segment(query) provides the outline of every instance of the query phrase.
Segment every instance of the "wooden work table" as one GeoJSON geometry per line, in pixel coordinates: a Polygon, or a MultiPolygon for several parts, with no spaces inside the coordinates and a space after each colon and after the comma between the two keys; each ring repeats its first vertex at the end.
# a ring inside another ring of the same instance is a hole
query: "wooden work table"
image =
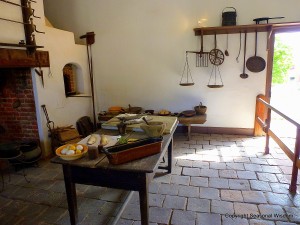
{"type": "MultiPolygon", "coordinates": [[[[71,225],[75,225],[77,222],[78,214],[77,207],[76,190],[75,183],[122,189],[139,192],[141,220],[142,225],[149,225],[149,203],[148,194],[149,184],[153,178],[157,169],[166,169],[168,173],[171,173],[172,161],[173,139],[173,135],[178,123],[177,120],[169,134],[164,135],[162,145],[161,152],[157,154],[123,164],[117,165],[111,165],[106,157],[103,153],[100,153],[99,157],[93,160],[89,159],[87,153],[83,158],[72,161],[66,161],[58,157],[54,157],[51,161],[53,163],[61,164],[63,170],[67,199],[71,225]],[[164,167],[158,166],[166,153],[168,154],[167,166],[164,167]]],[[[110,134],[115,133],[116,136],[118,131],[107,130],[102,129],[96,133],[110,134]]],[[[129,137],[136,138],[146,135],[141,132],[134,132],[129,137]]]]}
{"type": "Polygon", "coordinates": [[[191,117],[187,117],[183,116],[178,117],[179,123],[184,125],[188,127],[188,140],[191,140],[191,125],[194,124],[204,124],[206,121],[206,114],[202,115],[196,115],[191,117]]]}

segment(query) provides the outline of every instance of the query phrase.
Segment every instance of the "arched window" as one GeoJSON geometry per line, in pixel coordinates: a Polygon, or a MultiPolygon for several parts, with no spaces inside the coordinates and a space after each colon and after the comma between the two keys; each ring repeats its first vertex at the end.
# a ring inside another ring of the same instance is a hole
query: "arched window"
{"type": "Polygon", "coordinates": [[[83,93],[83,79],[82,72],[81,68],[77,65],[72,63],[69,63],[65,65],[63,69],[63,74],[65,93],[66,97],[77,95],[83,93]]]}

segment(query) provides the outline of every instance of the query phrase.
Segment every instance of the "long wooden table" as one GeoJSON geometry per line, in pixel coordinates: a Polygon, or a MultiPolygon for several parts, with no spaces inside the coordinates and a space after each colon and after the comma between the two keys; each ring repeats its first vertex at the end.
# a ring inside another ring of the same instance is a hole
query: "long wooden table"
{"type": "MultiPolygon", "coordinates": [[[[115,188],[134,191],[138,191],[139,193],[141,220],[141,225],[148,225],[149,221],[149,206],[148,193],[149,183],[153,178],[157,169],[165,169],[171,174],[172,163],[173,135],[178,123],[177,121],[176,124],[169,134],[163,136],[162,148],[160,153],[120,165],[111,165],[105,155],[101,153],[97,159],[89,160],[88,155],[86,155],[80,159],[72,161],[66,161],[58,157],[54,157],[51,161],[53,163],[57,163],[62,165],[63,172],[69,211],[70,219],[72,225],[76,225],[78,218],[76,192],[75,183],[115,188]],[[167,151],[168,157],[167,166],[161,168],[159,164],[167,151]]],[[[129,136],[132,138],[145,138],[144,134],[141,132],[134,132],[129,136]]],[[[114,131],[100,130],[100,133],[109,133],[111,136],[114,131]]]]}

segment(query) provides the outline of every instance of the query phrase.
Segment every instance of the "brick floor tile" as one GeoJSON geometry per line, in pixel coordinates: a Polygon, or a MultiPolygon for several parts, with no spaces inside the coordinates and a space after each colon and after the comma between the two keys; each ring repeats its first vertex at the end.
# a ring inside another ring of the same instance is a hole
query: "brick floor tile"
{"type": "MultiPolygon", "coordinates": [[[[163,224],[168,224],[171,216],[172,211],[171,209],[156,207],[150,207],[149,212],[149,221],[151,222],[163,224]]],[[[140,207],[135,207],[138,208],[140,207]]]]}
{"type": "Polygon", "coordinates": [[[181,175],[182,173],[182,171],[183,167],[177,166],[173,166],[172,169],[172,173],[171,174],[177,175],[181,175]]]}
{"type": "Polygon", "coordinates": [[[293,203],[287,194],[283,194],[267,192],[266,195],[267,201],[271,204],[273,204],[285,206],[293,206],[293,203]]]}
{"type": "Polygon", "coordinates": [[[288,221],[288,218],[285,212],[282,207],[278,205],[274,205],[260,204],[258,206],[260,213],[261,216],[265,216],[267,217],[262,219],[272,220],[279,221],[277,220],[288,221]]]}
{"type": "Polygon", "coordinates": [[[270,186],[273,192],[278,193],[282,193],[287,194],[291,193],[289,191],[289,186],[288,184],[276,183],[269,183],[270,186]]]}
{"type": "Polygon", "coordinates": [[[158,193],[159,188],[160,184],[159,183],[151,182],[149,185],[149,193],[158,193]]]}
{"type": "Polygon", "coordinates": [[[192,167],[193,161],[189,160],[185,160],[183,159],[181,160],[177,160],[177,166],[180,166],[185,167],[183,166],[188,167],[192,167]]]}
{"type": "Polygon", "coordinates": [[[149,194],[149,206],[162,207],[163,202],[165,198],[165,195],[157,194],[149,194]]]}
{"type": "Polygon", "coordinates": [[[296,207],[294,207],[284,206],[284,209],[289,217],[288,217],[291,222],[300,223],[300,208],[296,207]]]}
{"type": "Polygon", "coordinates": [[[153,181],[153,182],[162,183],[170,183],[171,179],[172,174],[171,176],[171,174],[169,174],[161,173],[163,174],[159,173],[155,175],[153,181]]]}
{"type": "Polygon", "coordinates": [[[237,178],[238,176],[237,177],[237,172],[234,170],[224,169],[226,170],[220,170],[219,172],[219,176],[223,178],[237,178]]]}
{"type": "Polygon", "coordinates": [[[206,199],[194,198],[188,198],[187,209],[187,210],[199,212],[210,212],[210,200],[206,199]]]}
{"type": "Polygon", "coordinates": [[[276,224],[277,225],[298,225],[296,223],[288,222],[277,221],[276,224]]]}
{"type": "Polygon", "coordinates": [[[220,199],[219,190],[214,188],[212,188],[200,187],[200,198],[213,199],[219,200],[220,199]]]}
{"type": "Polygon", "coordinates": [[[279,167],[277,166],[262,165],[261,167],[262,167],[263,172],[270,173],[281,173],[281,171],[279,167]]]}
{"type": "Polygon", "coordinates": [[[226,163],[222,162],[210,162],[209,165],[211,169],[220,169],[221,170],[226,169],[226,163]]]}
{"type": "Polygon", "coordinates": [[[200,176],[200,170],[199,168],[195,168],[183,167],[182,175],[189,176],[200,176]]]}
{"type": "Polygon", "coordinates": [[[272,190],[268,182],[256,180],[250,180],[250,183],[251,189],[255,190],[264,191],[270,191],[272,190]]]}
{"type": "Polygon", "coordinates": [[[257,175],[259,180],[270,182],[278,182],[277,177],[275,174],[270,173],[266,173],[258,172],[257,175]]]}
{"type": "Polygon", "coordinates": [[[292,174],[292,166],[278,166],[283,173],[284,174],[290,174],[288,175],[292,174]]]}
{"type": "Polygon", "coordinates": [[[200,176],[209,177],[219,177],[218,170],[212,169],[207,169],[204,168],[200,169],[200,176]]]}
{"type": "Polygon", "coordinates": [[[171,223],[173,225],[195,225],[196,217],[196,213],[192,211],[186,211],[178,210],[174,210],[173,213],[171,223]]]}
{"type": "Polygon", "coordinates": [[[250,160],[252,164],[268,165],[270,164],[268,162],[267,159],[264,159],[255,157],[250,157],[250,160]]]}
{"type": "Polygon", "coordinates": [[[258,164],[250,163],[244,163],[245,170],[249,171],[262,172],[263,170],[262,171],[262,166],[258,164]]]}
{"type": "Polygon", "coordinates": [[[229,217],[231,216],[235,216],[234,214],[232,215],[225,214],[227,215],[222,215],[222,225],[249,225],[248,220],[244,218],[238,218],[240,217],[234,218],[229,217]]]}
{"type": "Polygon", "coordinates": [[[119,219],[117,223],[115,224],[118,225],[132,225],[133,223],[133,221],[132,220],[122,219],[123,218],[119,219]]]}
{"type": "MultiPolygon", "coordinates": [[[[283,174],[276,174],[277,177],[280,183],[285,183],[290,184],[291,182],[291,175],[283,174]]],[[[300,174],[298,174],[297,183],[299,186],[300,184],[300,174]]]]}
{"type": "Polygon", "coordinates": [[[159,194],[170,195],[178,195],[179,189],[179,185],[175,184],[161,184],[158,191],[159,194]]]}
{"type": "Polygon", "coordinates": [[[245,170],[244,165],[243,163],[238,163],[232,162],[234,163],[226,163],[227,167],[227,169],[228,169],[231,170],[229,169],[240,170],[245,170]]]}
{"type": "Polygon", "coordinates": [[[267,201],[263,192],[259,191],[242,191],[242,195],[243,195],[244,202],[251,203],[267,203],[267,201]]]}
{"type": "Polygon", "coordinates": [[[176,175],[172,175],[171,178],[171,183],[176,184],[188,185],[190,182],[190,176],[184,176],[176,175]]]}
{"type": "Polygon", "coordinates": [[[212,200],[211,203],[211,211],[212,213],[227,214],[234,214],[234,212],[233,203],[231,202],[226,201],[212,200]]]}
{"type": "Polygon", "coordinates": [[[202,145],[209,145],[209,141],[207,140],[203,140],[203,138],[202,136],[202,140],[197,140],[196,143],[202,145]]]}
{"type": "Polygon", "coordinates": [[[203,155],[202,161],[203,159],[203,161],[212,162],[220,162],[221,161],[221,157],[220,156],[210,155],[203,155]]]}
{"type": "Polygon", "coordinates": [[[223,189],[229,188],[228,181],[228,179],[222,178],[216,178],[212,177],[210,178],[209,179],[209,187],[216,188],[225,188],[223,189]]]}
{"type": "Polygon", "coordinates": [[[230,189],[243,190],[250,190],[250,185],[248,180],[238,179],[229,179],[229,187],[230,189]]]}
{"type": "Polygon", "coordinates": [[[171,196],[167,195],[163,204],[164,209],[165,208],[176,209],[183,209],[181,210],[185,209],[187,201],[187,198],[178,196],[171,196]]]}
{"type": "Polygon", "coordinates": [[[238,157],[234,159],[234,162],[249,163],[251,162],[249,158],[247,157],[240,156],[242,157],[238,157]]]}
{"type": "Polygon", "coordinates": [[[190,184],[192,186],[204,187],[208,187],[208,178],[204,177],[191,177],[190,184]]]}
{"type": "Polygon", "coordinates": [[[178,196],[189,197],[199,197],[200,193],[200,191],[199,187],[189,186],[185,186],[179,185],[179,191],[178,196]]]}
{"type": "Polygon", "coordinates": [[[243,197],[241,191],[237,190],[220,190],[221,198],[224,201],[242,202],[243,202],[243,197]]]}
{"type": "Polygon", "coordinates": [[[237,174],[238,178],[243,179],[251,179],[256,180],[257,178],[256,173],[252,171],[237,171],[237,174]]]}
{"type": "Polygon", "coordinates": [[[295,206],[300,208],[300,194],[299,193],[295,195],[290,195],[290,198],[295,206]]]}
{"type": "Polygon", "coordinates": [[[272,221],[269,221],[256,219],[252,219],[248,222],[250,222],[250,225],[274,225],[276,224],[272,221]]]}
{"type": "Polygon", "coordinates": [[[219,214],[202,213],[201,213],[197,213],[197,220],[196,225],[221,225],[221,215],[219,214]]]}
{"type": "Polygon", "coordinates": [[[234,206],[235,214],[240,215],[246,215],[255,214],[259,214],[259,212],[258,208],[255,204],[243,203],[234,202],[234,206]]]}
{"type": "Polygon", "coordinates": [[[197,161],[193,161],[193,166],[192,164],[193,167],[202,168],[209,168],[209,162],[205,162],[198,160],[199,161],[195,160],[197,161]]]}
{"type": "Polygon", "coordinates": [[[125,209],[121,216],[124,219],[137,220],[141,220],[140,214],[140,210],[139,207],[138,207],[134,204],[128,204],[125,208],[125,209]]]}

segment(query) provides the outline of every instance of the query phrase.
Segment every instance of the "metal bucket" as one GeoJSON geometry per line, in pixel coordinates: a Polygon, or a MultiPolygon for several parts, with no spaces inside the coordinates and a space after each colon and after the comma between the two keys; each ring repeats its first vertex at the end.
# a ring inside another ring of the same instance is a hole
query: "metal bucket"
{"type": "Polygon", "coordinates": [[[232,26],[236,25],[236,21],[237,13],[235,8],[233,7],[227,7],[223,9],[222,14],[222,26],[232,26]],[[233,9],[234,10],[227,11],[225,11],[229,9],[233,9]]]}

